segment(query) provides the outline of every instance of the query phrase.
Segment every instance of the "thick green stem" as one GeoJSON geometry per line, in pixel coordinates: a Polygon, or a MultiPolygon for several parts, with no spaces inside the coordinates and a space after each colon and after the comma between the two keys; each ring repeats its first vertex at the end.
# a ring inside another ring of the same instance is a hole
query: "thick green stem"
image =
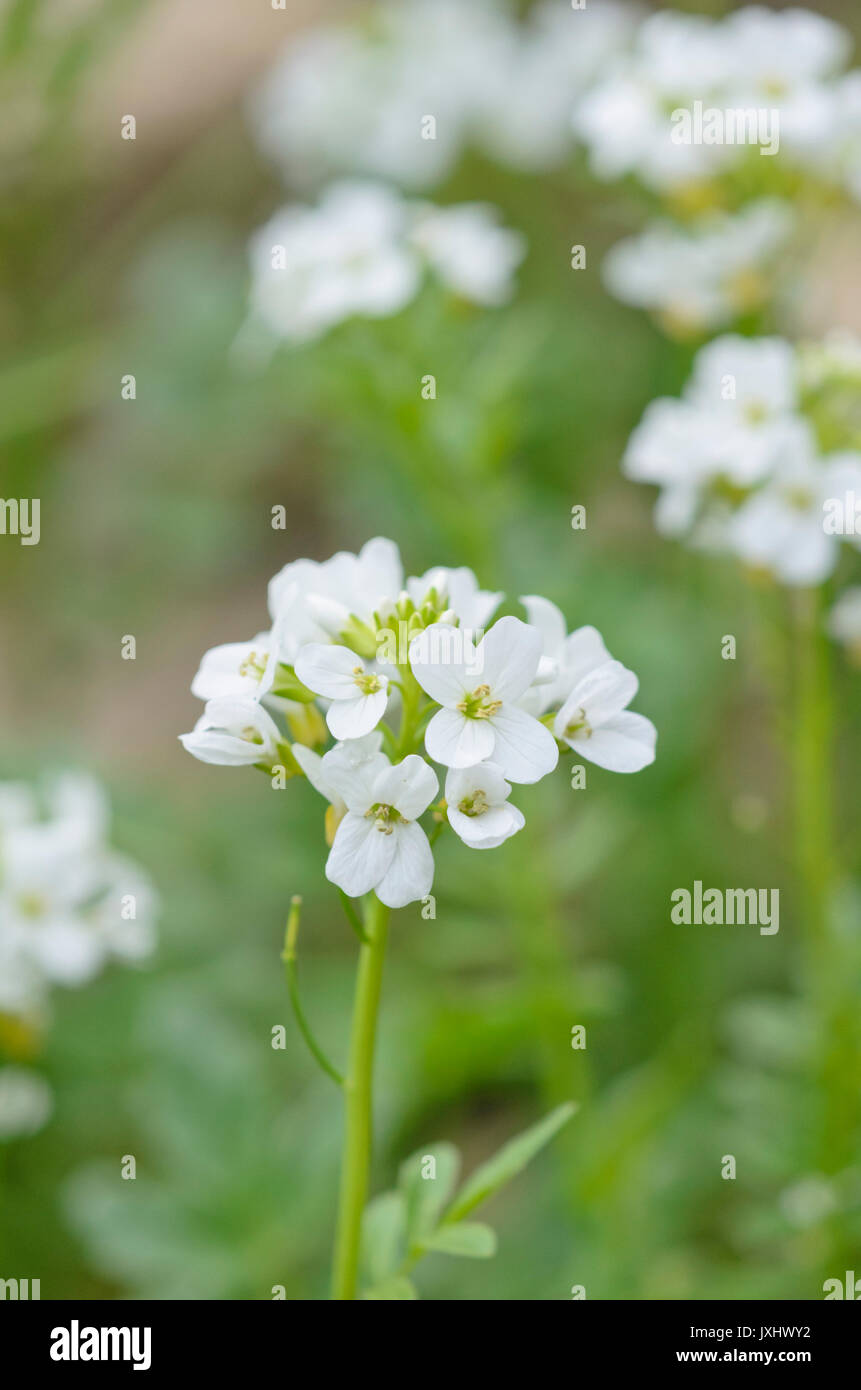
{"type": "Polygon", "coordinates": [[[389,910],[372,894],[366,901],[364,924],[367,943],[361,946],[355,995],[348,1069],[344,1084],[345,1100],[345,1124],[337,1232],[335,1246],[332,1297],[337,1300],[351,1300],[356,1297],[362,1217],[368,1193],[372,1143],[372,1079],[377,1019],[388,928],[389,910]]]}

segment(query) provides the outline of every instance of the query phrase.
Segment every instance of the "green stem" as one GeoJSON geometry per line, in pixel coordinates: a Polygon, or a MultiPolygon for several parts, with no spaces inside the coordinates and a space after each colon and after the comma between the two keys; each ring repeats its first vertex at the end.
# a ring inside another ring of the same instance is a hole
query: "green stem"
{"type": "Polygon", "coordinates": [[[284,962],[289,995],[295,1018],[303,1038],[313,1057],[324,1072],[341,1088],[344,1084],[344,1079],[326,1056],[314,1037],[302,1008],[299,994],[296,968],[298,932],[302,899],[297,895],[292,898],[285,936],[285,942],[282,958],[284,962]]]}
{"type": "Polygon", "coordinates": [[[355,995],[348,1068],[345,1083],[345,1124],[337,1232],[335,1245],[332,1296],[334,1300],[352,1300],[356,1297],[362,1217],[368,1191],[372,1144],[372,1077],[377,1020],[388,928],[389,910],[373,895],[369,895],[365,906],[364,923],[367,942],[361,946],[355,995]]]}

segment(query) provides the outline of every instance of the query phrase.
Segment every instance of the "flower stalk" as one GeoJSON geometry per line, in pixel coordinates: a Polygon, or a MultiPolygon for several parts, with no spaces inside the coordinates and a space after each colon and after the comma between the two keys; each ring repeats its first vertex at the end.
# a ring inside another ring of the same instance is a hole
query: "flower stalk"
{"type": "Polygon", "coordinates": [[[364,912],[364,929],[367,940],[360,948],[347,1075],[344,1081],[345,1103],[345,1124],[337,1230],[335,1244],[332,1298],[339,1301],[355,1300],[357,1287],[362,1217],[368,1193],[372,1143],[372,1090],[374,1054],[383,969],[388,932],[389,909],[371,893],[366,900],[364,912]]]}

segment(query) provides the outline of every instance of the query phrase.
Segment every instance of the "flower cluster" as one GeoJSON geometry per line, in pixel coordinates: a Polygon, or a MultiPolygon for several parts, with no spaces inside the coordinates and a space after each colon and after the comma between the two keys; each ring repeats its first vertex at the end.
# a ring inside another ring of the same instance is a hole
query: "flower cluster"
{"type": "MultiPolygon", "coordinates": [[[[717,20],[666,10],[650,16],[637,27],[634,41],[583,99],[575,112],[575,129],[587,147],[595,174],[609,180],[631,173],[655,191],[669,195],[735,178],[754,155],[765,179],[769,163],[748,143],[720,139],[721,131],[703,129],[701,140],[674,139],[673,113],[700,105],[705,111],[776,111],[779,149],[796,167],[821,173],[823,159],[831,163],[842,127],[841,114],[848,101],[844,69],[852,48],[850,35],[838,24],[811,11],[792,9],[778,13],[760,6],[748,6],[717,20]]],[[[852,74],[850,93],[859,74],[852,74]]]]}
{"type": "Polygon", "coordinates": [[[307,184],[321,177],[350,172],[384,178],[408,188],[430,188],[447,175],[465,146],[477,147],[497,161],[524,169],[543,169],[563,160],[571,146],[570,114],[575,101],[625,39],[633,23],[633,10],[611,0],[576,11],[546,0],[519,23],[510,4],[482,0],[388,0],[363,13],[363,21],[317,29],[288,47],[252,103],[252,118],[260,143],[292,183],[307,184]]]}
{"type": "Polygon", "coordinates": [[[861,71],[843,72],[852,46],[848,33],[826,17],[799,8],[778,12],[751,5],[717,21],[667,10],[650,16],[637,29],[632,46],[611,65],[575,108],[574,126],[598,178],[610,180],[632,175],[660,200],[663,217],[612,253],[604,270],[607,287],[622,300],[654,312],[664,330],[677,337],[702,336],[716,329],[740,325],[764,308],[790,278],[788,252],[798,219],[796,209],[842,195],[857,199],[861,191],[861,71]]]}
{"type": "Polygon", "coordinates": [[[374,890],[383,903],[394,908],[424,898],[431,890],[434,866],[430,840],[419,819],[429,812],[437,834],[447,823],[470,848],[498,847],[525,824],[522,814],[509,800],[513,784],[533,784],[555,769],[562,748],[612,771],[637,772],[654,760],[656,732],[649,720],[627,709],[638,689],[637,676],[611,657],[596,629],[586,626],[570,634],[557,606],[536,595],[522,599],[529,621],[508,615],[492,620],[504,596],[480,589],[471,570],[439,568],[405,579],[397,546],[377,537],[356,554],[339,553],[322,563],[302,559],[286,565],[269,584],[270,630],[247,642],[217,647],[204,656],[191,690],[207,704],[194,731],[181,737],[187,750],[206,763],[255,765],[279,780],[302,773],[327,802],[328,878],[352,898],[374,890]]]}
{"type": "MultiPolygon", "coordinates": [[[[93,979],[110,958],[137,963],[152,951],[155,935],[155,894],[143,871],[108,846],[108,804],[102,789],[95,781],[81,774],[58,775],[47,789],[44,808],[37,793],[26,783],[0,783],[0,1046],[12,1039],[10,1051],[30,1053],[45,1023],[50,992],[53,986],[80,986],[93,979]]],[[[0,1067],[0,1138],[38,1129],[50,1109],[49,1091],[41,1077],[17,1066],[0,1067]]]]}
{"type": "Polygon", "coordinates": [[[619,241],[606,256],[602,272],[606,287],[619,301],[650,311],[670,337],[695,337],[733,324],[760,311],[777,298],[796,220],[788,203],[774,198],[754,201],[737,213],[716,212],[683,226],[668,220],[655,221],[642,234],[619,241]]]}
{"type": "Polygon", "coordinates": [[[465,204],[442,208],[405,200],[395,191],[375,182],[345,181],[329,186],[317,207],[290,205],[275,214],[253,237],[250,248],[252,279],[250,296],[252,317],[278,339],[299,342],[317,338],[335,325],[354,316],[383,317],[396,314],[415,298],[427,274],[457,296],[483,306],[500,305],[512,295],[512,275],[526,252],[522,236],[499,225],[494,209],[482,204],[465,204]]]}
{"type": "Polygon", "coordinates": [[[861,357],[841,339],[832,345],[796,348],[780,338],[748,339],[730,335],[712,341],[697,353],[691,377],[681,398],[660,398],[650,404],[627,446],[623,467],[630,478],[660,486],[655,525],[665,534],[687,538],[693,545],[733,553],[752,567],[765,570],[787,585],[817,585],[830,576],[837,565],[842,540],[861,549],[861,526],[856,512],[861,501],[861,421],[858,417],[861,357]]]}

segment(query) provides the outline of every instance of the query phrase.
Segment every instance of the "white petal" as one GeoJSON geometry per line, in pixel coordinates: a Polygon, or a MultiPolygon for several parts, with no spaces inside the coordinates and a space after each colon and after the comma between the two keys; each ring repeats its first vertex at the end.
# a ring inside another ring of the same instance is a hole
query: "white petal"
{"type": "Polygon", "coordinates": [[[511,787],[504,777],[498,766],[491,762],[486,761],[463,769],[453,768],[447,773],[445,785],[445,800],[451,805],[456,805],[462,800],[478,791],[483,792],[488,805],[496,805],[504,803],[511,791],[511,787]]]}
{"type": "Polygon", "coordinates": [[[304,773],[311,786],[331,803],[341,799],[325,774],[322,757],[301,743],[295,743],[290,747],[294,757],[304,773]]]}
{"type": "Polygon", "coordinates": [[[382,804],[394,806],[407,821],[414,821],[420,816],[437,794],[439,786],[436,774],[427,762],[418,755],[412,754],[397,764],[378,773],[374,783],[374,801],[382,804]]]}
{"type": "Polygon", "coordinates": [[[542,636],[544,652],[549,655],[555,655],[566,639],[567,627],[565,618],[561,611],[554,603],[539,595],[526,595],[520,599],[526,610],[529,624],[538,629],[542,636]]]}
{"type": "Polygon", "coordinates": [[[297,676],[309,689],[326,698],[334,700],[352,699],[357,692],[356,671],[364,672],[365,668],[361,658],[344,646],[310,643],[302,647],[296,658],[295,669],[297,676]]]}
{"type": "Polygon", "coordinates": [[[431,720],[425,733],[425,747],[430,758],[449,767],[466,767],[485,760],[493,754],[495,738],[488,720],[468,719],[458,711],[451,709],[440,709],[431,720]]]}
{"type": "Polygon", "coordinates": [[[376,892],[381,902],[392,908],[402,907],[411,902],[421,900],[429,894],[433,883],[434,861],[429,841],[423,829],[414,822],[404,825],[396,826],[393,835],[380,837],[394,841],[394,855],[385,875],[377,885],[376,892]]]}
{"type": "Polygon", "coordinates": [[[359,897],[377,886],[385,875],[395,855],[395,833],[387,834],[376,829],[375,821],[365,816],[350,813],[339,824],[326,865],[326,877],[351,897],[359,897]]]}
{"type": "Polygon", "coordinates": [[[513,705],[506,704],[490,721],[495,737],[492,760],[510,781],[523,784],[536,782],[555,768],[558,761],[558,749],[554,737],[546,727],[523,710],[513,705]]]}
{"type": "Polygon", "coordinates": [[[381,766],[389,761],[381,753],[366,761],[352,765],[337,747],[323,756],[321,771],[328,785],[344,802],[355,815],[362,816],[375,803],[374,783],[381,766]]]}
{"type": "Polygon", "coordinates": [[[569,689],[592,671],[611,659],[600,633],[593,626],[584,626],[571,633],[566,639],[561,659],[562,670],[565,678],[570,682],[569,689]]]}
{"type": "Polygon", "coordinates": [[[377,725],[385,713],[389,692],[384,688],[371,694],[363,694],[357,691],[354,684],[354,698],[333,701],[326,714],[327,723],[333,735],[340,740],[358,739],[370,733],[377,725]]]}
{"type": "Polygon", "coordinates": [[[654,761],[657,732],[654,725],[646,718],[631,711],[623,711],[604,723],[587,737],[576,737],[569,741],[572,749],[597,765],[614,772],[629,773],[640,771],[654,761]]]}
{"type": "Polygon", "coordinates": [[[464,843],[473,848],[496,848],[523,827],[525,820],[519,809],[508,804],[492,808],[478,816],[468,816],[450,806],[447,813],[450,824],[464,843]]]}
{"type": "Polygon", "coordinates": [[[360,563],[362,586],[372,598],[380,599],[387,597],[394,599],[403,589],[403,570],[398,545],[393,541],[379,536],[370,540],[362,547],[358,557],[360,563]]]}
{"type": "Polygon", "coordinates": [[[586,720],[593,730],[616,715],[628,705],[638,690],[637,676],[617,661],[611,660],[601,665],[578,682],[556,716],[554,728],[558,737],[565,738],[565,730],[568,724],[579,717],[577,712],[584,711],[586,720]]]}
{"type": "Polygon", "coordinates": [[[515,617],[508,616],[500,619],[491,627],[476,649],[476,668],[480,674],[480,683],[488,684],[493,699],[515,700],[524,693],[534,679],[542,653],[542,637],[540,632],[515,617]]]}
{"type": "Polygon", "coordinates": [[[215,765],[236,766],[251,766],[262,760],[266,750],[261,746],[222,731],[195,731],[179,736],[179,740],[187,751],[202,762],[215,765]]]}
{"type": "Polygon", "coordinates": [[[418,634],[410,644],[409,658],[413,673],[421,686],[430,697],[444,706],[454,707],[462,699],[465,692],[474,687],[469,682],[475,670],[475,649],[468,635],[463,631],[448,624],[434,623],[418,634]]]}

